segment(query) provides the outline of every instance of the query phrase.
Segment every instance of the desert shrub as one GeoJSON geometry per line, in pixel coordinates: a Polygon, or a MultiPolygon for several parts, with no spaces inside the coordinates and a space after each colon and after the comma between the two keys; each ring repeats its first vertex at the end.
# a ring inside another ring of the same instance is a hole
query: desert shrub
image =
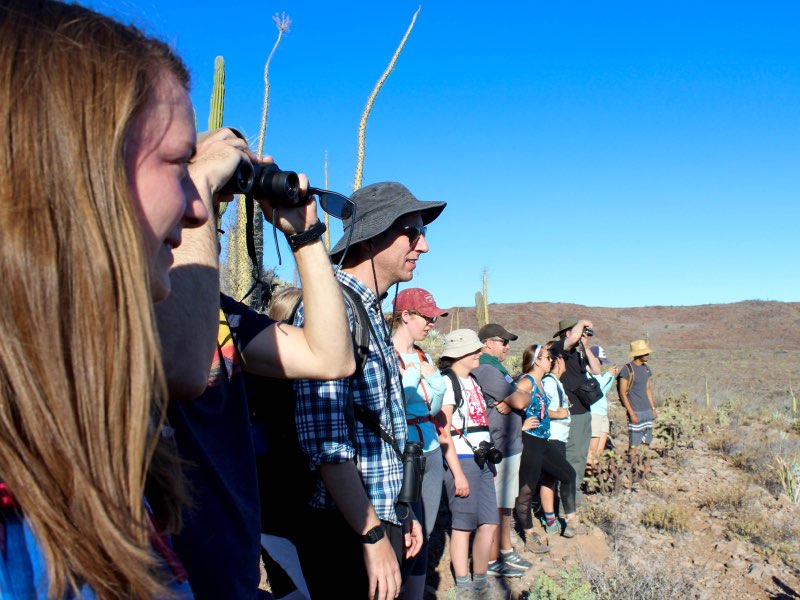
{"type": "Polygon", "coordinates": [[[786,459],[780,456],[776,457],[778,479],[784,492],[794,504],[800,504],[800,461],[797,456],[786,459]]]}
{"type": "Polygon", "coordinates": [[[736,446],[737,440],[734,432],[729,429],[725,429],[723,430],[716,431],[706,436],[706,441],[709,448],[724,453],[722,454],[730,455],[734,450],[736,446]]]}
{"type": "Polygon", "coordinates": [[[707,508],[729,510],[739,510],[744,508],[746,504],[746,500],[739,486],[727,486],[709,491],[699,502],[700,508],[707,508]]]}
{"type": "Polygon", "coordinates": [[[585,520],[600,528],[606,535],[613,537],[616,529],[620,522],[619,512],[606,503],[599,503],[582,507],[580,511],[581,520],[585,520]]]}
{"type": "Polygon", "coordinates": [[[681,600],[694,596],[694,585],[687,573],[679,567],[670,568],[662,561],[647,561],[642,564],[647,566],[632,565],[627,559],[617,557],[617,559],[602,566],[587,564],[582,566],[583,575],[588,581],[597,600],[681,600]]]}
{"type": "Polygon", "coordinates": [[[521,354],[513,354],[509,353],[508,357],[502,362],[507,371],[513,376],[521,372],[522,362],[522,358],[521,354]]]}
{"type": "Polygon", "coordinates": [[[745,515],[741,518],[733,519],[728,522],[729,538],[742,539],[753,544],[758,552],[769,558],[776,558],[790,565],[794,565],[800,552],[798,545],[798,538],[800,538],[800,528],[792,519],[792,515],[785,515],[784,518],[749,518],[745,515]]]}
{"type": "Polygon", "coordinates": [[[679,504],[668,503],[670,504],[654,504],[647,507],[643,510],[640,519],[641,523],[647,527],[654,528],[663,531],[674,533],[685,532],[687,529],[687,522],[689,515],[687,507],[679,504]]]}
{"type": "Polygon", "coordinates": [[[596,596],[592,592],[590,584],[584,580],[581,573],[573,566],[566,570],[560,572],[557,578],[552,578],[543,573],[536,578],[533,585],[527,593],[523,593],[522,598],[526,600],[595,600],[596,596]]]}
{"type": "Polygon", "coordinates": [[[666,452],[674,452],[680,442],[685,442],[686,439],[693,438],[699,431],[701,421],[698,408],[692,401],[687,398],[686,393],[679,396],[667,397],[663,406],[658,409],[658,418],[655,423],[654,432],[655,438],[662,442],[666,452]]]}

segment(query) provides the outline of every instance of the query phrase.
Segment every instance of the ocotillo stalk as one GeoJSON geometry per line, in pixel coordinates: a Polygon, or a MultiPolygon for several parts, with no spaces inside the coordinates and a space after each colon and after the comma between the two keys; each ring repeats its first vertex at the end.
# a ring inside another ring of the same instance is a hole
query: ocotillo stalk
{"type": "Polygon", "coordinates": [[[792,413],[794,418],[797,419],[798,407],[798,402],[795,394],[792,387],[791,380],[789,383],[789,388],[792,401],[792,413]]]}
{"type": "MultiPolygon", "coordinates": [[[[260,157],[263,155],[268,116],[270,88],[269,77],[269,68],[273,57],[280,43],[284,32],[288,32],[292,20],[284,14],[279,15],[275,14],[273,18],[279,33],[265,64],[264,73],[264,95],[258,143],[256,151],[256,155],[260,157]]],[[[254,210],[254,220],[253,235],[256,254],[256,260],[260,271],[263,271],[263,218],[260,206],[256,203],[254,210]]],[[[250,282],[251,276],[245,243],[245,236],[241,234],[241,248],[237,248],[239,256],[245,256],[243,260],[248,267],[240,267],[235,276],[242,277],[242,282],[250,282]]],[[[246,215],[244,203],[239,203],[237,214],[237,228],[244,232],[246,225],[246,215]]],[[[257,301],[259,294],[255,293],[252,300],[257,301]]],[[[250,287],[249,283],[245,286],[245,291],[250,287]]]]}
{"type": "Polygon", "coordinates": [[[706,376],[705,380],[705,384],[706,402],[706,408],[710,408],[710,403],[711,405],[710,398],[709,387],[708,383],[708,379],[706,376]]]}
{"type": "Polygon", "coordinates": [[[366,133],[367,121],[377,95],[392,71],[414,26],[417,17],[422,7],[418,7],[405,34],[395,52],[389,64],[372,91],[368,99],[360,121],[358,133],[358,147],[357,162],[354,180],[353,191],[357,190],[362,186],[363,172],[363,166],[365,155],[366,133]]]}

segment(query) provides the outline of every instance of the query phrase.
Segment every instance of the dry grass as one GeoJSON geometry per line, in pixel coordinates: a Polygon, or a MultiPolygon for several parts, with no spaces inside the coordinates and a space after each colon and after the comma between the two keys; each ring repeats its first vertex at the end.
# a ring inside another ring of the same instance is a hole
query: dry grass
{"type": "Polygon", "coordinates": [[[663,531],[673,533],[681,533],[688,530],[687,524],[690,514],[689,509],[685,505],[674,503],[668,503],[666,504],[653,504],[648,506],[643,510],[640,518],[640,522],[647,527],[653,528],[663,531]]]}

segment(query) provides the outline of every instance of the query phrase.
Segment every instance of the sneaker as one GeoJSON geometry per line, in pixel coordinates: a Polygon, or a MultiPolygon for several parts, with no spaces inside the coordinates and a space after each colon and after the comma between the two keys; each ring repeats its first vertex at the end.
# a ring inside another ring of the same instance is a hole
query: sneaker
{"type": "Polygon", "coordinates": [[[540,539],[538,535],[534,534],[526,537],[530,538],[524,544],[525,551],[535,554],[541,554],[550,552],[550,547],[544,542],[540,539]]]}
{"type": "Polygon", "coordinates": [[[559,519],[555,519],[552,524],[548,525],[545,519],[541,522],[547,534],[556,534],[556,535],[561,533],[561,525],[559,519]]]}
{"type": "Polygon", "coordinates": [[[488,564],[487,575],[494,577],[503,577],[507,578],[520,577],[525,573],[525,568],[518,567],[501,559],[495,561],[488,564]]]}
{"type": "Polygon", "coordinates": [[[500,553],[501,558],[504,562],[513,566],[517,567],[528,570],[532,566],[531,562],[523,558],[516,550],[512,550],[512,552],[505,554],[500,553]]]}

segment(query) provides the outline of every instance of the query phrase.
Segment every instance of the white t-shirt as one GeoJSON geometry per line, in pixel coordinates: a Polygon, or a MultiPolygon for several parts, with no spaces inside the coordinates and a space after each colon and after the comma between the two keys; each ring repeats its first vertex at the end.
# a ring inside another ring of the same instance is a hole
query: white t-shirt
{"type": "MultiPolygon", "coordinates": [[[[555,377],[548,374],[542,378],[542,382],[544,390],[549,402],[548,409],[554,411],[559,408],[569,408],[569,400],[561,382],[555,377]]],[[[551,418],[550,423],[550,441],[557,441],[566,442],[569,434],[570,420],[569,414],[566,418],[558,419],[551,418]]]]}
{"type": "MultiPolygon", "coordinates": [[[[454,409],[451,423],[455,429],[451,429],[451,435],[454,441],[457,454],[472,456],[473,451],[459,433],[454,430],[457,429],[467,436],[472,446],[477,448],[481,441],[491,441],[485,401],[479,385],[471,378],[463,379],[457,376],[461,389],[463,402],[459,408],[454,409]],[[472,428],[481,428],[476,431],[472,428]]],[[[450,377],[444,376],[445,388],[443,405],[455,406],[456,401],[450,377]]]]}

